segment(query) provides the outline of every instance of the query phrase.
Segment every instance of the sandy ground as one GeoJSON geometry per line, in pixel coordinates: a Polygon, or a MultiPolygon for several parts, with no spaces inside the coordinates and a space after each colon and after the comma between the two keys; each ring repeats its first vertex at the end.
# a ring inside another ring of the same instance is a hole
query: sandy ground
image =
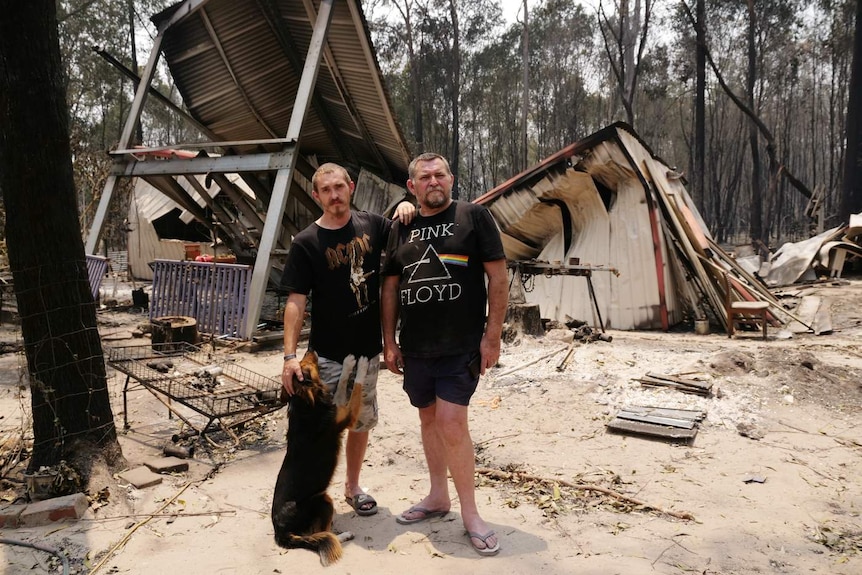
{"type": "MultiPolygon", "coordinates": [[[[379,386],[381,421],[372,433],[362,484],[380,503],[378,515],[358,518],[343,500],[341,467],[330,490],[336,502],[335,529],[355,533],[340,562],[324,569],[313,552],[283,549],[274,545],[269,513],[275,479],[284,453],[285,410],[259,418],[244,428],[239,446],[218,448],[199,442],[188,472],[166,477],[160,485],[139,490],[113,478],[108,505],[90,509],[82,520],[37,528],[0,531],[0,537],[39,543],[59,549],[70,558],[70,573],[185,573],[200,574],[338,573],[413,574],[450,573],[709,574],[862,574],[862,349],[862,280],[806,287],[805,294],[821,296],[832,311],[834,332],[828,335],[798,334],[784,340],[773,329],[767,342],[748,332],[730,340],[723,334],[612,332],[613,341],[576,345],[565,369],[557,370],[567,345],[551,336],[523,337],[504,347],[500,365],[483,377],[471,409],[471,434],[477,449],[477,494],[483,516],[498,533],[503,551],[495,558],[480,557],[470,548],[455,501],[448,517],[408,526],[397,525],[393,517],[424,496],[427,485],[416,411],[410,407],[395,375],[382,371],[379,386]],[[706,415],[693,442],[685,444],[607,432],[606,425],[622,407],[636,404],[702,410],[706,415]],[[701,397],[665,388],[644,388],[637,379],[649,372],[683,375],[713,383],[713,396],[701,397]]],[[[129,393],[129,429],[119,439],[131,467],[158,456],[181,426],[150,393],[140,389],[129,393]]],[[[22,359],[15,353],[0,355],[0,423],[6,432],[22,419],[15,408],[29,401],[17,375],[22,359]]],[[[62,573],[59,563],[43,552],[0,544],[0,571],[7,573],[62,573]]],[[[280,348],[250,353],[220,347],[218,353],[257,373],[277,378],[282,364],[280,348]]],[[[134,345],[129,328],[142,318],[108,311],[99,314],[105,345],[134,345]]],[[[122,428],[122,375],[108,370],[116,423],[122,428]]]]}

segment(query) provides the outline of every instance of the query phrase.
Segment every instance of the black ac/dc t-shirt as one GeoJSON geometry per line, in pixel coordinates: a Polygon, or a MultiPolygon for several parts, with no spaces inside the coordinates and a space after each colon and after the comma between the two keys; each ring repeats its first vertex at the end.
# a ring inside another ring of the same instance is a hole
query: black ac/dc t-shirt
{"type": "Polygon", "coordinates": [[[293,239],[282,278],[282,287],[288,291],[311,296],[311,329],[309,344],[319,355],[340,362],[348,355],[373,357],[381,353],[382,347],[379,315],[380,259],[392,222],[379,215],[362,211],[352,211],[350,222],[338,230],[329,230],[312,223],[293,239]]]}
{"type": "Polygon", "coordinates": [[[404,356],[433,357],[468,353],[478,349],[484,331],[487,299],[484,269],[484,262],[499,260],[505,257],[499,231],[489,211],[477,204],[455,201],[445,210],[428,218],[418,215],[408,227],[396,223],[391,232],[384,260],[383,274],[400,276],[398,292],[401,323],[399,345],[404,356]]]}

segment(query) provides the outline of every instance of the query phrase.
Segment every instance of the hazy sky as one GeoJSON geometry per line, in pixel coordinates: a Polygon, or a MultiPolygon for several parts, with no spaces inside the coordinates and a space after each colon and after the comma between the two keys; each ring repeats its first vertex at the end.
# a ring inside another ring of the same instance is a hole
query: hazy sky
{"type": "MultiPolygon", "coordinates": [[[[523,4],[523,0],[500,0],[504,19],[508,23],[515,22],[521,10],[523,4]]],[[[574,3],[584,5],[590,10],[594,10],[594,7],[598,5],[599,0],[573,0],[574,3]]],[[[531,12],[539,4],[539,0],[528,0],[528,7],[531,12]]]]}
{"type": "MultiPolygon", "coordinates": [[[[501,0],[502,9],[504,18],[507,23],[511,23],[515,21],[523,3],[523,0],[501,0]]],[[[528,0],[528,8],[533,3],[528,0]]]]}

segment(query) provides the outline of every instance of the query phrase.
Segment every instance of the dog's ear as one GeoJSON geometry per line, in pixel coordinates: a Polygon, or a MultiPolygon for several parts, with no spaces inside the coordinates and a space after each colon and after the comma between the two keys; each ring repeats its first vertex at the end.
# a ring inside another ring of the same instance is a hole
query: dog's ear
{"type": "Polygon", "coordinates": [[[308,378],[310,376],[312,380],[316,382],[319,381],[318,355],[312,350],[308,350],[305,354],[300,362],[300,366],[304,377],[308,378]]]}

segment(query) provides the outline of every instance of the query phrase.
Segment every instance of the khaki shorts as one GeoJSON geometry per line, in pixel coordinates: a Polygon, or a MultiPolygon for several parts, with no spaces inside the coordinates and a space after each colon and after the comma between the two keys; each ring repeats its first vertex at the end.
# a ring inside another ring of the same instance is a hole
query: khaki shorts
{"type": "MultiPolygon", "coordinates": [[[[347,356],[343,364],[323,357],[318,358],[319,373],[322,382],[327,385],[330,391],[335,397],[337,406],[346,404],[352,392],[358,369],[362,367],[363,361],[354,361],[353,356],[347,356]],[[336,394],[337,386],[345,370],[349,370],[346,394],[341,397],[336,394]]],[[[379,357],[375,356],[367,360],[367,369],[362,385],[362,403],[358,419],[351,431],[364,432],[369,431],[378,423],[378,406],[376,389],[379,367],[379,357]]]]}

